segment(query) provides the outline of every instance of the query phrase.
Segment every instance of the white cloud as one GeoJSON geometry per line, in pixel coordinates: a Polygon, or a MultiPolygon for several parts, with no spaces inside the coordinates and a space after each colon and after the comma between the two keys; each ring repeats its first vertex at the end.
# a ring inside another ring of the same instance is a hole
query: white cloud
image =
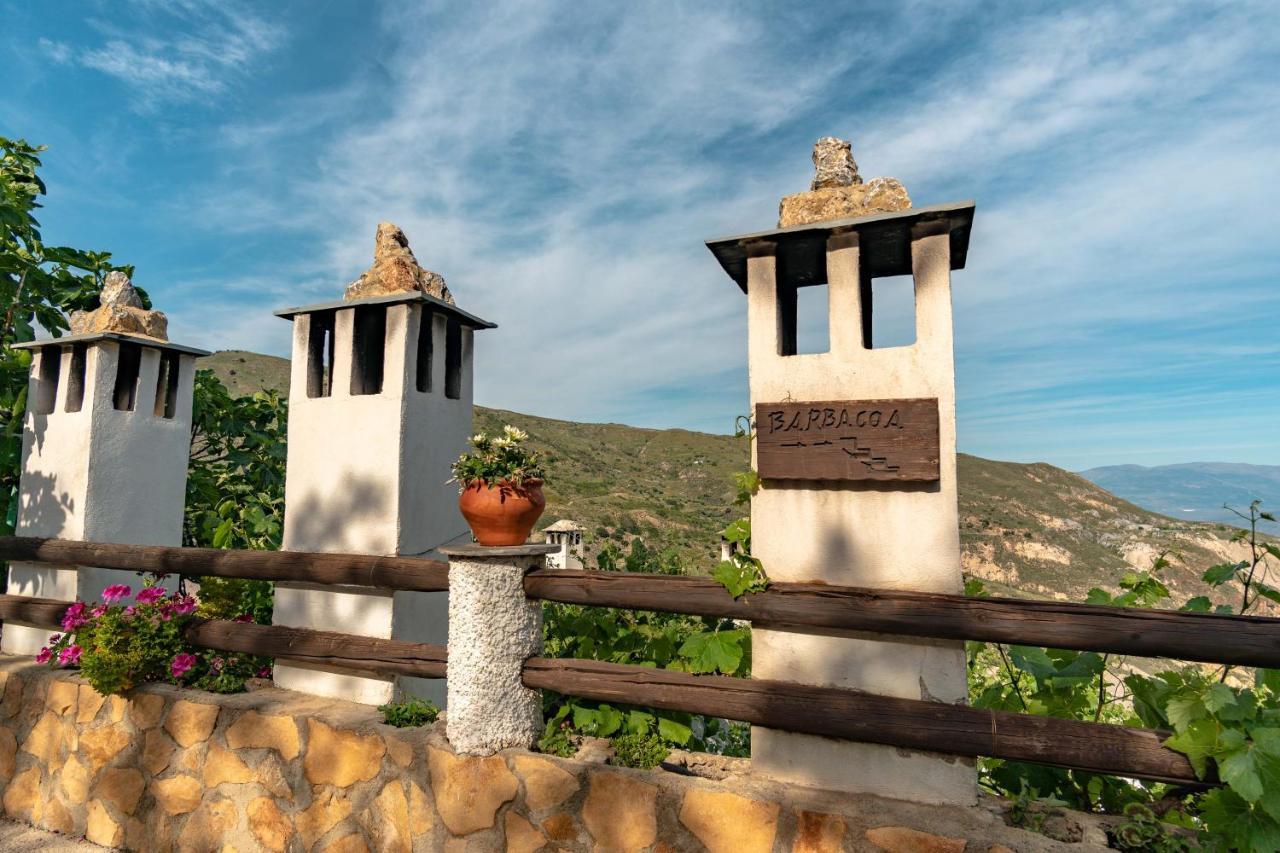
{"type": "Polygon", "coordinates": [[[151,0],[135,0],[130,4],[117,5],[111,21],[90,21],[104,37],[103,43],[74,50],[63,43],[46,49],[59,62],[71,61],[118,79],[130,87],[136,95],[135,108],[146,113],[165,102],[181,102],[225,92],[230,81],[240,79],[283,41],[284,30],[235,2],[192,2],[156,3],[151,0]],[[156,32],[169,33],[161,38],[156,32]]]}
{"type": "Polygon", "coordinates": [[[38,45],[41,51],[56,63],[61,64],[65,64],[70,61],[73,53],[71,46],[63,42],[51,40],[44,37],[38,38],[38,45]]]}

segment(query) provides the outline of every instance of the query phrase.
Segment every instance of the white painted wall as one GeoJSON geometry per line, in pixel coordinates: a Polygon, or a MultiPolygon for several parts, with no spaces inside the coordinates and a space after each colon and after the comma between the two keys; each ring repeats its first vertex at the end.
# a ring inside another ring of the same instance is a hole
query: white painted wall
{"type": "MultiPolygon", "coordinates": [[[[311,314],[295,315],[287,465],[284,546],[286,550],[437,557],[435,549],[468,533],[457,507],[457,489],[449,482],[451,464],[466,447],[472,420],[472,329],[462,328],[461,394],[457,400],[445,395],[445,316],[433,315],[433,379],[430,393],[416,389],[416,344],[424,306],[420,304],[388,304],[382,393],[351,395],[353,307],[337,310],[331,397],[307,397],[307,359],[311,314]]],[[[440,644],[447,643],[448,593],[386,592],[364,588],[341,589],[278,583],[275,596],[275,624],[440,644]]],[[[404,690],[444,705],[444,681],[356,676],[277,662],[274,681],[281,687],[369,704],[382,704],[404,690]]]]}
{"type": "MultiPolygon", "coordinates": [[[[766,253],[748,260],[749,371],[752,409],[757,402],[935,397],[939,398],[940,481],[926,484],[840,483],[769,481],[752,502],[752,548],[772,579],[948,593],[962,592],[956,483],[955,404],[948,235],[918,232],[912,244],[916,299],[917,340],[913,346],[867,350],[861,340],[858,235],[834,236],[828,245],[830,352],[780,357],[774,256],[766,253]]],[[[966,700],[966,671],[962,642],[834,638],[759,629],[753,631],[753,677],[859,689],[884,695],[958,703],[966,700]]],[[[931,802],[974,802],[976,777],[969,761],[875,745],[852,743],[755,727],[752,734],[753,769],[793,783],[931,802]]]]}
{"type": "MultiPolygon", "coordinates": [[[[83,403],[79,412],[65,411],[71,373],[71,347],[48,346],[34,351],[24,430],[17,535],[148,545],[180,545],[189,449],[194,355],[181,354],[175,417],[169,420],[154,413],[161,350],[144,345],[133,411],[116,411],[112,398],[120,346],[114,341],[102,340],[88,343],[83,403]],[[37,413],[35,403],[42,393],[41,360],[58,357],[61,362],[53,413],[37,413]]],[[[56,567],[45,564],[12,563],[8,572],[9,593],[70,600],[94,600],[113,582],[140,586],[137,573],[97,568],[56,567]]],[[[49,631],[6,621],[0,639],[0,651],[32,655],[48,642],[49,631]]]]}

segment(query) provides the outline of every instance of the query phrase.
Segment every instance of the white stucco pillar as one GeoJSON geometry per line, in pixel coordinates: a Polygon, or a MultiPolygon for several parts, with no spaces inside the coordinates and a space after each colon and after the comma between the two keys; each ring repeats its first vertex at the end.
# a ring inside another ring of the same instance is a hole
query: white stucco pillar
{"type": "MultiPolygon", "coordinates": [[[[472,332],[492,325],[417,292],[396,297],[375,297],[277,312],[294,322],[284,537],[285,550],[440,558],[437,548],[467,534],[467,527],[457,508],[457,487],[449,483],[451,464],[466,447],[472,424],[472,332]]],[[[276,585],[274,623],[367,636],[444,644],[448,633],[448,594],[294,584],[276,585]]],[[[275,683],[288,689],[370,704],[383,704],[403,691],[444,704],[446,687],[438,680],[369,677],[282,661],[275,666],[275,683]]]]}
{"type": "Polygon", "coordinates": [[[522,582],[526,573],[546,566],[547,556],[556,550],[556,545],[527,545],[510,547],[461,546],[442,549],[449,558],[449,613],[448,710],[445,733],[458,754],[486,755],[508,748],[529,748],[537,741],[542,729],[541,691],[524,687],[521,676],[524,660],[542,653],[542,603],[525,598],[522,582]]]}
{"type": "MultiPolygon", "coordinates": [[[[752,408],[760,404],[937,398],[939,475],[932,482],[846,478],[766,479],[752,503],[752,548],[772,580],[947,593],[962,592],[956,481],[955,403],[950,284],[952,229],[963,228],[965,242],[973,206],[963,204],[940,213],[908,211],[763,233],[709,244],[748,293],[749,377],[752,408]],[[864,299],[874,277],[906,274],[914,275],[917,337],[913,346],[876,348],[864,338],[864,299]],[[830,350],[823,353],[791,355],[795,321],[786,289],[825,283],[828,288],[830,350]]],[[[887,636],[837,637],[754,628],[752,677],[862,690],[882,695],[949,703],[966,702],[966,664],[963,643],[887,636]]],[[[976,796],[976,774],[970,760],[755,727],[752,733],[752,770],[791,783],[929,802],[972,803],[976,796]]]]}
{"type": "MultiPolygon", "coordinates": [[[[181,545],[190,439],[194,359],[208,353],[145,338],[109,333],[70,336],[18,346],[33,350],[23,441],[16,535],[144,545],[181,545]]],[[[12,594],[71,600],[94,600],[111,583],[140,584],[136,573],[98,568],[12,562],[8,569],[7,590],[12,594]]],[[[33,654],[48,643],[49,630],[6,621],[0,640],[0,649],[11,654],[33,654]]]]}

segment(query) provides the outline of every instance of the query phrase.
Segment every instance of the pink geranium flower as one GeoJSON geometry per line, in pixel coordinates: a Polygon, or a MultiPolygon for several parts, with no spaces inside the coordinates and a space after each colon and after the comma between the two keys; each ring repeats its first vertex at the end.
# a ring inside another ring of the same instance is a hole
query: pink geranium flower
{"type": "Polygon", "coordinates": [[[139,591],[135,597],[136,601],[140,604],[151,604],[156,602],[165,597],[166,592],[162,587],[155,586],[145,588],[139,591]]]}
{"type": "Polygon", "coordinates": [[[189,653],[180,653],[174,657],[170,667],[171,673],[175,679],[180,678],[193,668],[196,662],[196,657],[189,653]]]}
{"type": "Polygon", "coordinates": [[[129,585],[121,584],[114,584],[105,588],[102,594],[103,600],[109,604],[113,604],[132,595],[132,589],[129,585]]]}
{"type": "Polygon", "coordinates": [[[190,596],[186,596],[175,601],[174,612],[180,615],[187,615],[195,611],[196,607],[195,599],[190,596]]]}
{"type": "Polygon", "coordinates": [[[76,602],[67,608],[63,616],[61,623],[63,629],[67,631],[73,631],[87,623],[87,619],[85,615],[86,609],[86,605],[82,602],[76,602]]]}
{"type": "Polygon", "coordinates": [[[82,651],[81,647],[73,644],[61,650],[58,655],[58,663],[63,666],[77,665],[80,662],[82,651]]]}
{"type": "Polygon", "coordinates": [[[49,647],[43,647],[35,658],[36,662],[42,664],[47,663],[52,659],[53,653],[49,647]]]}

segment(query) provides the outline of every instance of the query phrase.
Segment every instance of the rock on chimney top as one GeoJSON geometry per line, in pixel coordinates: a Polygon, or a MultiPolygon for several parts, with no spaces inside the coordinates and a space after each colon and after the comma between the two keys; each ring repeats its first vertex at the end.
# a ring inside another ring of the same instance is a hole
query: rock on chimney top
{"type": "Polygon", "coordinates": [[[100,307],[91,311],[72,311],[69,316],[70,333],[77,334],[112,332],[144,336],[161,341],[167,341],[167,317],[162,312],[146,309],[127,275],[120,271],[113,271],[107,274],[99,297],[100,307]]]}
{"type": "Polygon", "coordinates": [[[864,183],[852,155],[850,142],[834,137],[824,137],[815,144],[812,156],[816,172],[809,191],[786,196],[780,201],[779,224],[780,228],[903,210],[911,208],[911,200],[904,186],[894,177],[878,177],[864,183]]]}
{"type": "Polygon", "coordinates": [[[832,187],[844,187],[863,183],[852,155],[850,142],[834,137],[823,137],[814,145],[812,157],[816,173],[811,185],[811,191],[832,187]]]}
{"type": "Polygon", "coordinates": [[[375,241],[374,261],[371,267],[345,289],[344,299],[348,300],[419,291],[450,304],[456,304],[442,276],[421,266],[410,249],[408,240],[402,229],[390,222],[385,221],[378,223],[375,241]]]}

